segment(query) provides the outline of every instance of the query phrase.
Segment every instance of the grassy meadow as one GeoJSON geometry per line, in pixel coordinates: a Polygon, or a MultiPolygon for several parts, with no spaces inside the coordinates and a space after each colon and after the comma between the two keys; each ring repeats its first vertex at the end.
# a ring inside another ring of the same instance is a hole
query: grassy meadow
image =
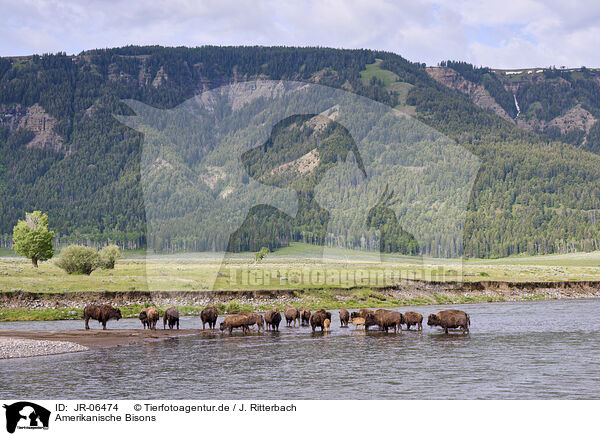
{"type": "Polygon", "coordinates": [[[223,266],[221,253],[194,253],[174,255],[163,255],[128,253],[117,264],[114,270],[96,270],[90,275],[68,275],[50,261],[41,263],[38,269],[32,267],[29,261],[5,250],[0,258],[0,291],[56,292],[117,291],[193,291],[215,289],[237,290],[322,289],[364,287],[370,288],[394,285],[402,280],[409,279],[432,281],[491,281],[524,282],[600,280],[600,252],[528,257],[524,256],[501,259],[446,260],[390,255],[381,260],[379,254],[340,249],[326,250],[323,261],[317,247],[303,244],[294,244],[270,254],[259,263],[255,264],[252,253],[241,253],[229,257],[223,266]]]}

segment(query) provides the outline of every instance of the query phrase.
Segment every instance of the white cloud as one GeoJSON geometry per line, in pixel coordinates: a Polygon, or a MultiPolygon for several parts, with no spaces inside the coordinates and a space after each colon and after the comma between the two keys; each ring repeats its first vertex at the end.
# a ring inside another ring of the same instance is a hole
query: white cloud
{"type": "Polygon", "coordinates": [[[123,0],[0,0],[0,56],[61,51],[75,53],[87,49],[135,44],[187,45],[192,46],[207,44],[228,45],[313,45],[352,48],[360,47],[393,51],[411,60],[433,64],[446,59],[466,60],[478,65],[511,68],[554,65],[580,66],[600,66],[596,48],[600,40],[600,4],[584,0],[568,2],[532,0],[479,1],[473,0],[373,0],[369,1],[349,0],[280,0],[235,1],[231,0],[187,0],[134,2],[123,0]]]}

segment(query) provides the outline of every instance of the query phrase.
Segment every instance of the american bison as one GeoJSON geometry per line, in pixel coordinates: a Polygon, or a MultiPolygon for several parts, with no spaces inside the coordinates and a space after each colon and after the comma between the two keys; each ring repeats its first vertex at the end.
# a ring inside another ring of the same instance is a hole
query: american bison
{"type": "Polygon", "coordinates": [[[311,312],[308,308],[304,308],[301,313],[301,325],[304,326],[309,326],[311,314],[311,312]]]}
{"type": "Polygon", "coordinates": [[[149,325],[148,320],[147,309],[149,308],[143,308],[140,312],[138,317],[140,320],[145,330],[148,325],[149,325]]]}
{"type": "Polygon", "coordinates": [[[203,330],[208,322],[210,330],[215,328],[218,316],[218,309],[214,306],[208,306],[201,311],[200,317],[203,325],[203,330]]]}
{"type": "Polygon", "coordinates": [[[159,310],[155,307],[149,307],[147,310],[148,324],[148,328],[152,330],[156,330],[156,325],[160,317],[159,310]]]}
{"type": "Polygon", "coordinates": [[[365,326],[365,319],[360,317],[354,317],[351,322],[355,325],[355,329],[359,329],[362,325],[363,330],[365,326]]]}
{"type": "Polygon", "coordinates": [[[385,309],[379,309],[372,313],[368,314],[365,318],[365,327],[367,330],[369,326],[373,325],[377,325],[381,328],[379,329],[386,332],[393,327],[395,332],[402,329],[401,325],[404,319],[403,315],[399,312],[394,311],[385,309]]]}
{"type": "Polygon", "coordinates": [[[461,328],[464,334],[469,333],[470,317],[464,311],[451,309],[453,310],[444,310],[440,311],[435,314],[430,314],[427,323],[430,326],[439,326],[443,328],[446,334],[448,334],[448,328],[461,328]]]}
{"type": "Polygon", "coordinates": [[[300,319],[300,313],[298,309],[294,307],[288,307],[284,309],[284,315],[286,319],[287,326],[290,327],[293,321],[294,328],[296,326],[296,322],[300,319]]]}
{"type": "Polygon", "coordinates": [[[348,327],[348,325],[350,317],[349,311],[345,309],[341,309],[339,312],[341,327],[348,327]]]}
{"type": "Polygon", "coordinates": [[[330,327],[331,321],[329,319],[325,319],[323,323],[324,331],[330,331],[330,327]]]}
{"type": "Polygon", "coordinates": [[[325,319],[331,321],[331,313],[324,310],[325,309],[320,309],[312,314],[310,318],[310,323],[313,333],[316,329],[316,327],[320,327],[322,332],[324,331],[325,325],[325,319]]]}
{"type": "Polygon", "coordinates": [[[177,308],[175,307],[169,307],[165,312],[163,316],[163,329],[165,329],[167,324],[171,330],[176,324],[178,330],[179,328],[179,312],[177,308]]]}
{"type": "Polygon", "coordinates": [[[407,330],[411,330],[410,329],[411,326],[416,325],[418,330],[422,330],[422,326],[423,316],[417,312],[407,311],[404,315],[404,319],[403,324],[407,325],[407,330]]]}
{"type": "Polygon", "coordinates": [[[252,327],[255,323],[257,326],[258,331],[260,331],[260,329],[264,329],[264,317],[261,315],[257,313],[251,312],[240,312],[239,315],[243,315],[247,317],[248,319],[248,327],[252,327]]]}
{"type": "Polygon", "coordinates": [[[275,310],[269,310],[265,313],[264,318],[266,325],[267,330],[269,329],[273,329],[277,331],[278,331],[280,322],[281,322],[281,313],[275,310]]]}
{"type": "Polygon", "coordinates": [[[229,315],[225,317],[224,321],[220,323],[220,330],[223,331],[228,328],[230,335],[234,328],[241,328],[244,334],[248,333],[249,328],[248,323],[249,325],[249,318],[244,315],[237,314],[235,315],[229,315]]]}
{"type": "Polygon", "coordinates": [[[120,310],[111,306],[107,304],[102,305],[89,305],[85,306],[84,311],[85,329],[89,329],[89,318],[94,319],[101,323],[105,331],[106,329],[106,324],[109,320],[113,319],[118,320],[122,318],[120,310]]]}
{"type": "Polygon", "coordinates": [[[356,311],[351,314],[350,315],[350,319],[353,319],[357,317],[364,318],[366,319],[367,315],[372,314],[375,312],[369,309],[361,309],[357,311],[356,311]]]}

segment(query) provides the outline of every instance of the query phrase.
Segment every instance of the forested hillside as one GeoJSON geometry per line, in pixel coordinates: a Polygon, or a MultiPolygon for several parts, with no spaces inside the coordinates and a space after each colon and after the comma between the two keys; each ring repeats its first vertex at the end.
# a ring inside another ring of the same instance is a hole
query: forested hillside
{"type": "MultiPolygon", "coordinates": [[[[544,80],[505,75],[456,63],[450,69],[474,85],[448,86],[457,75],[436,77],[422,65],[411,63],[394,54],[364,50],[342,50],[313,48],[213,47],[190,48],[128,47],[88,51],[74,57],[62,54],[0,59],[0,233],[4,244],[9,243],[12,228],[27,211],[38,209],[46,211],[61,240],[97,243],[111,239],[132,248],[146,246],[146,214],[141,183],[140,164],[143,136],[115,119],[113,114],[132,114],[120,100],[133,99],[161,109],[173,108],[196,94],[227,84],[260,78],[304,81],[348,90],[396,108],[418,119],[457,141],[480,159],[482,164],[472,192],[464,230],[464,253],[472,257],[504,256],[521,252],[545,253],[600,249],[600,227],[597,220],[600,202],[600,130],[598,126],[600,94],[597,73],[586,70],[576,72],[544,71],[544,80]],[[515,94],[521,111],[514,105],[515,94]]],[[[163,251],[216,249],[209,239],[165,238],[154,248],[163,251]]],[[[285,233],[278,245],[306,238],[306,227],[285,233]]],[[[414,244],[407,234],[400,244],[391,244],[388,250],[414,252],[414,244]]],[[[211,189],[228,189],[216,183],[211,189]]]]}

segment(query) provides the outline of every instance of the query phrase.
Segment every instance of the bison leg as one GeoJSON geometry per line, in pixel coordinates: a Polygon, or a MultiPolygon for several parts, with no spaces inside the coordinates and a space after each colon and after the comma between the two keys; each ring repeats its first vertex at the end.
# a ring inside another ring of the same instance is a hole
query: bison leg
{"type": "Polygon", "coordinates": [[[448,334],[448,327],[444,327],[445,334],[448,334]]]}
{"type": "Polygon", "coordinates": [[[88,330],[89,328],[89,317],[85,317],[85,329],[88,330]]]}
{"type": "Polygon", "coordinates": [[[106,330],[106,321],[102,321],[103,330],[106,330]]]}

